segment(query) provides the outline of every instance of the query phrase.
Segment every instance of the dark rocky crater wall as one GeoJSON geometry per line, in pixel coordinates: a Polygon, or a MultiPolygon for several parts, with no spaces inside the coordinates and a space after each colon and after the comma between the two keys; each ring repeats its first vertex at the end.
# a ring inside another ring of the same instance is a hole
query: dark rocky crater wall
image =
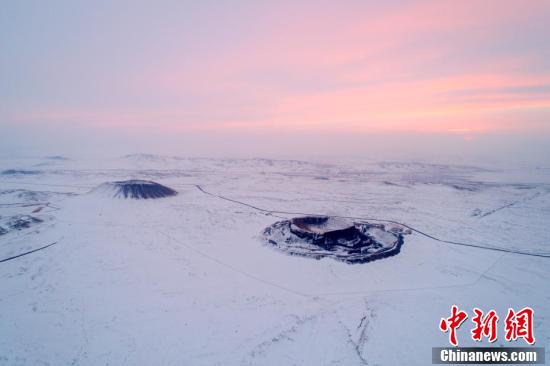
{"type": "Polygon", "coordinates": [[[288,254],[310,257],[318,259],[328,257],[348,263],[364,263],[398,254],[403,243],[404,232],[399,227],[363,222],[359,222],[326,216],[306,216],[277,222],[265,229],[263,235],[268,244],[288,254]]]}
{"type": "Polygon", "coordinates": [[[177,191],[153,181],[139,180],[128,180],[124,181],[108,182],[101,185],[93,191],[109,197],[118,198],[141,199],[155,199],[177,195],[177,191]]]}

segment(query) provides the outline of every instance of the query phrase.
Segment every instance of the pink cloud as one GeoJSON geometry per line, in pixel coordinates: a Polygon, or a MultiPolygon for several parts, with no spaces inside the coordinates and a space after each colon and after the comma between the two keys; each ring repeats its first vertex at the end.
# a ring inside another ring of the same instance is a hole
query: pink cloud
{"type": "Polygon", "coordinates": [[[415,2],[403,7],[382,7],[368,10],[321,5],[305,8],[294,3],[265,15],[255,33],[244,35],[234,42],[211,48],[210,52],[197,52],[198,56],[189,54],[189,50],[172,50],[129,77],[129,93],[144,97],[141,104],[133,102],[83,106],[49,105],[25,112],[13,111],[12,118],[21,122],[34,121],[41,123],[76,123],[98,127],[155,126],[163,130],[237,130],[262,129],[266,130],[377,131],[406,131],[445,132],[466,131],[470,134],[491,131],[531,129],[546,129],[541,121],[533,122],[526,127],[520,112],[535,110],[550,111],[549,93],[529,91],[550,85],[550,72],[529,70],[538,57],[524,54],[489,55],[488,59],[477,60],[475,56],[467,57],[467,63],[444,67],[453,61],[451,56],[479,42],[490,42],[511,26],[524,26],[535,14],[549,10],[546,1],[464,1],[415,2]],[[503,118],[503,113],[510,113],[513,117],[503,118]]]}

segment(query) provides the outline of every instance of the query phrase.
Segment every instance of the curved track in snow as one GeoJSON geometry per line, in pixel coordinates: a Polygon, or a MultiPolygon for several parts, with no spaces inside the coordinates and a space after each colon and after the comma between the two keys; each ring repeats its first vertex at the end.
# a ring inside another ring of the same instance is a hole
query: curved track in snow
{"type": "MultiPolygon", "coordinates": [[[[479,249],[488,250],[519,255],[538,257],[545,258],[550,258],[550,253],[541,253],[529,252],[493,246],[489,246],[445,240],[437,237],[403,223],[392,220],[373,218],[369,218],[348,216],[328,215],[330,216],[347,219],[370,221],[385,222],[399,225],[419,234],[431,239],[442,243],[460,246],[470,247],[479,249]]],[[[314,216],[328,216],[324,214],[282,211],[264,209],[247,203],[216,194],[207,191],[196,183],[194,186],[203,193],[221,199],[248,207],[267,214],[282,214],[291,215],[314,216]]]]}

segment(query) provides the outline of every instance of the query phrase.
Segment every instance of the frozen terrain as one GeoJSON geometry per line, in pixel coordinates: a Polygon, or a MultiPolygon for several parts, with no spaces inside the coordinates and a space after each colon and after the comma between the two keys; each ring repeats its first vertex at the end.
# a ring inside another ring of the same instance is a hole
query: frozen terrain
{"type": "MultiPolygon", "coordinates": [[[[470,313],[474,306],[504,314],[508,308],[534,307],[536,345],[550,349],[550,258],[512,253],[550,254],[550,168],[513,169],[386,162],[323,163],[258,159],[192,159],[151,155],[134,155],[101,160],[51,159],[0,160],[0,262],[0,272],[0,365],[430,365],[432,347],[448,346],[448,335],[438,331],[439,318],[448,316],[453,303],[470,313]],[[293,218],[290,212],[397,221],[442,240],[501,248],[512,252],[496,251],[441,242],[413,231],[395,256],[363,264],[349,264],[326,258],[319,260],[287,255],[265,244],[261,232],[276,221],[293,218]],[[129,179],[152,180],[179,191],[175,196],[148,200],[116,199],[95,189],[104,183],[129,179]],[[21,257],[15,257],[54,243],[50,246],[21,257]]],[[[469,324],[458,331],[460,346],[470,345],[469,324]]],[[[501,333],[496,345],[507,345],[501,333]]]]}

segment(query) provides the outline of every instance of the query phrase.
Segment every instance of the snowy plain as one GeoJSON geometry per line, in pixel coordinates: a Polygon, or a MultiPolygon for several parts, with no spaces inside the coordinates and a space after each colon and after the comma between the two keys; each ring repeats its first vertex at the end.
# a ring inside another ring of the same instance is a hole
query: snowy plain
{"type": "MultiPolygon", "coordinates": [[[[414,233],[407,235],[399,255],[369,263],[351,265],[327,258],[320,260],[285,255],[265,244],[260,232],[279,219],[293,216],[279,212],[300,212],[398,221],[447,240],[535,253],[550,254],[550,167],[514,169],[404,162],[310,162],[293,160],[184,158],[140,154],[108,159],[27,158],[0,161],[0,226],[16,215],[30,215],[43,221],[0,235],[0,260],[53,243],[51,247],[0,264],[0,365],[431,365],[431,347],[448,347],[448,336],[437,329],[440,318],[449,316],[453,304],[470,313],[473,307],[495,309],[503,318],[508,308],[534,307],[536,345],[550,350],[550,259],[448,244],[414,233]],[[93,189],[104,182],[125,179],[150,179],[179,191],[177,196],[153,200],[115,199],[93,189]]],[[[460,346],[472,346],[468,324],[458,331],[460,346]]],[[[496,345],[507,346],[501,330],[496,345]]]]}

